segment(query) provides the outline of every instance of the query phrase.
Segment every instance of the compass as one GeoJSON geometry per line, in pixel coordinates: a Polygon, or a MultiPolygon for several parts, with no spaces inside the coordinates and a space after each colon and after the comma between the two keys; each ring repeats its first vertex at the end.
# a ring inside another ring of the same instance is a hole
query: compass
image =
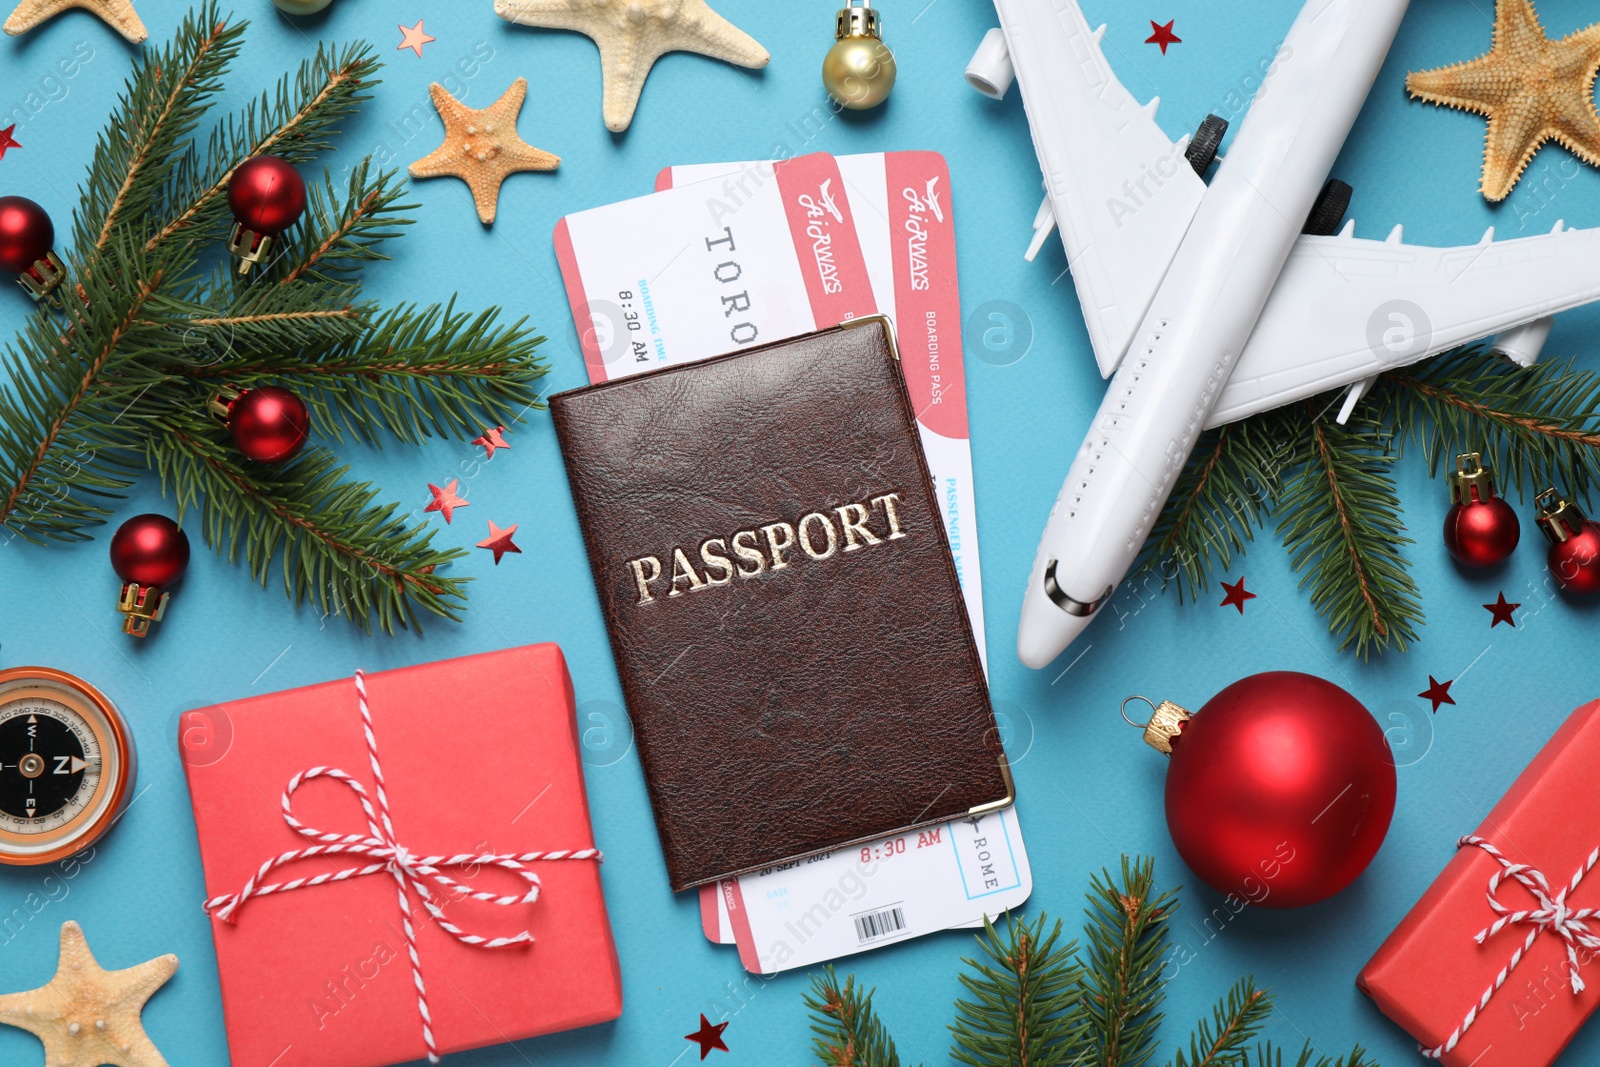
{"type": "Polygon", "coordinates": [[[94,687],[67,673],[42,667],[18,667],[0,671],[0,864],[35,865],[56,861],[88,847],[106,832],[127,806],[136,772],[136,756],[126,724],[114,705],[94,687]]]}

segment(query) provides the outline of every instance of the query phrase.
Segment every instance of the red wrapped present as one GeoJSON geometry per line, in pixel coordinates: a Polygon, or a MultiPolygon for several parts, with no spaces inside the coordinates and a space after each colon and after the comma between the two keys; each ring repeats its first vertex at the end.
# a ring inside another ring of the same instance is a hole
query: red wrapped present
{"type": "Polygon", "coordinates": [[[379,1067],[611,1020],[621,1013],[620,971],[605,906],[584,786],[571,683],[559,648],[545,644],[342,680],[187,712],[180,734],[207,885],[233,1067],[379,1067]]]}
{"type": "Polygon", "coordinates": [[[1386,1014],[1419,1041],[1422,1054],[1452,1067],[1543,1067],[1553,1062],[1600,1002],[1600,970],[1593,963],[1600,946],[1600,873],[1590,873],[1600,859],[1596,827],[1600,825],[1600,700],[1578,709],[1540,752],[1474,834],[1460,839],[1458,853],[1360,973],[1358,984],[1386,1014]]]}

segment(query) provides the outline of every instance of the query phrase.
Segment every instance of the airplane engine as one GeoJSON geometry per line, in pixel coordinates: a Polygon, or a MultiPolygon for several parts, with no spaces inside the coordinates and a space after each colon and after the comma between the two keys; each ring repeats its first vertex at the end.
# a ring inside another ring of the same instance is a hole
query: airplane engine
{"type": "Polygon", "coordinates": [[[1494,337],[1490,346],[1491,351],[1524,368],[1529,367],[1538,360],[1547,341],[1553,324],[1553,317],[1544,317],[1503,332],[1494,337]]]}
{"type": "Polygon", "coordinates": [[[1013,82],[1015,75],[1013,64],[1006,44],[1003,30],[997,27],[987,32],[965,71],[966,80],[976,90],[986,96],[996,100],[1003,99],[1013,82]]]}

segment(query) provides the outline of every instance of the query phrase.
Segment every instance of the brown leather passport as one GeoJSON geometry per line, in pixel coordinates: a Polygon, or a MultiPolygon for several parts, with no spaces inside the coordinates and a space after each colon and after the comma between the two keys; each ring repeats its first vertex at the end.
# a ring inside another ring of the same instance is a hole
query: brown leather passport
{"type": "Polygon", "coordinates": [[[628,708],[674,891],[846,845],[1003,806],[1012,800],[1011,781],[889,325],[875,317],[792,340],[556,395],[549,401],[628,708]]]}

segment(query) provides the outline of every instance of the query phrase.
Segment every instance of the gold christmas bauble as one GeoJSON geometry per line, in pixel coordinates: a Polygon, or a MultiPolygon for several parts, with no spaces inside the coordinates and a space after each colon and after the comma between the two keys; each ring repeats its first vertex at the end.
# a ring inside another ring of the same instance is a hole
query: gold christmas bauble
{"type": "Polygon", "coordinates": [[[274,6],[285,13],[293,15],[305,15],[320,12],[329,6],[332,0],[273,0],[274,6]]]}
{"type": "Polygon", "coordinates": [[[881,39],[879,13],[871,7],[852,7],[839,11],[835,44],[830,48],[823,62],[822,77],[825,90],[842,107],[854,110],[866,110],[879,106],[887,99],[895,83],[897,71],[894,55],[881,39]]]}

